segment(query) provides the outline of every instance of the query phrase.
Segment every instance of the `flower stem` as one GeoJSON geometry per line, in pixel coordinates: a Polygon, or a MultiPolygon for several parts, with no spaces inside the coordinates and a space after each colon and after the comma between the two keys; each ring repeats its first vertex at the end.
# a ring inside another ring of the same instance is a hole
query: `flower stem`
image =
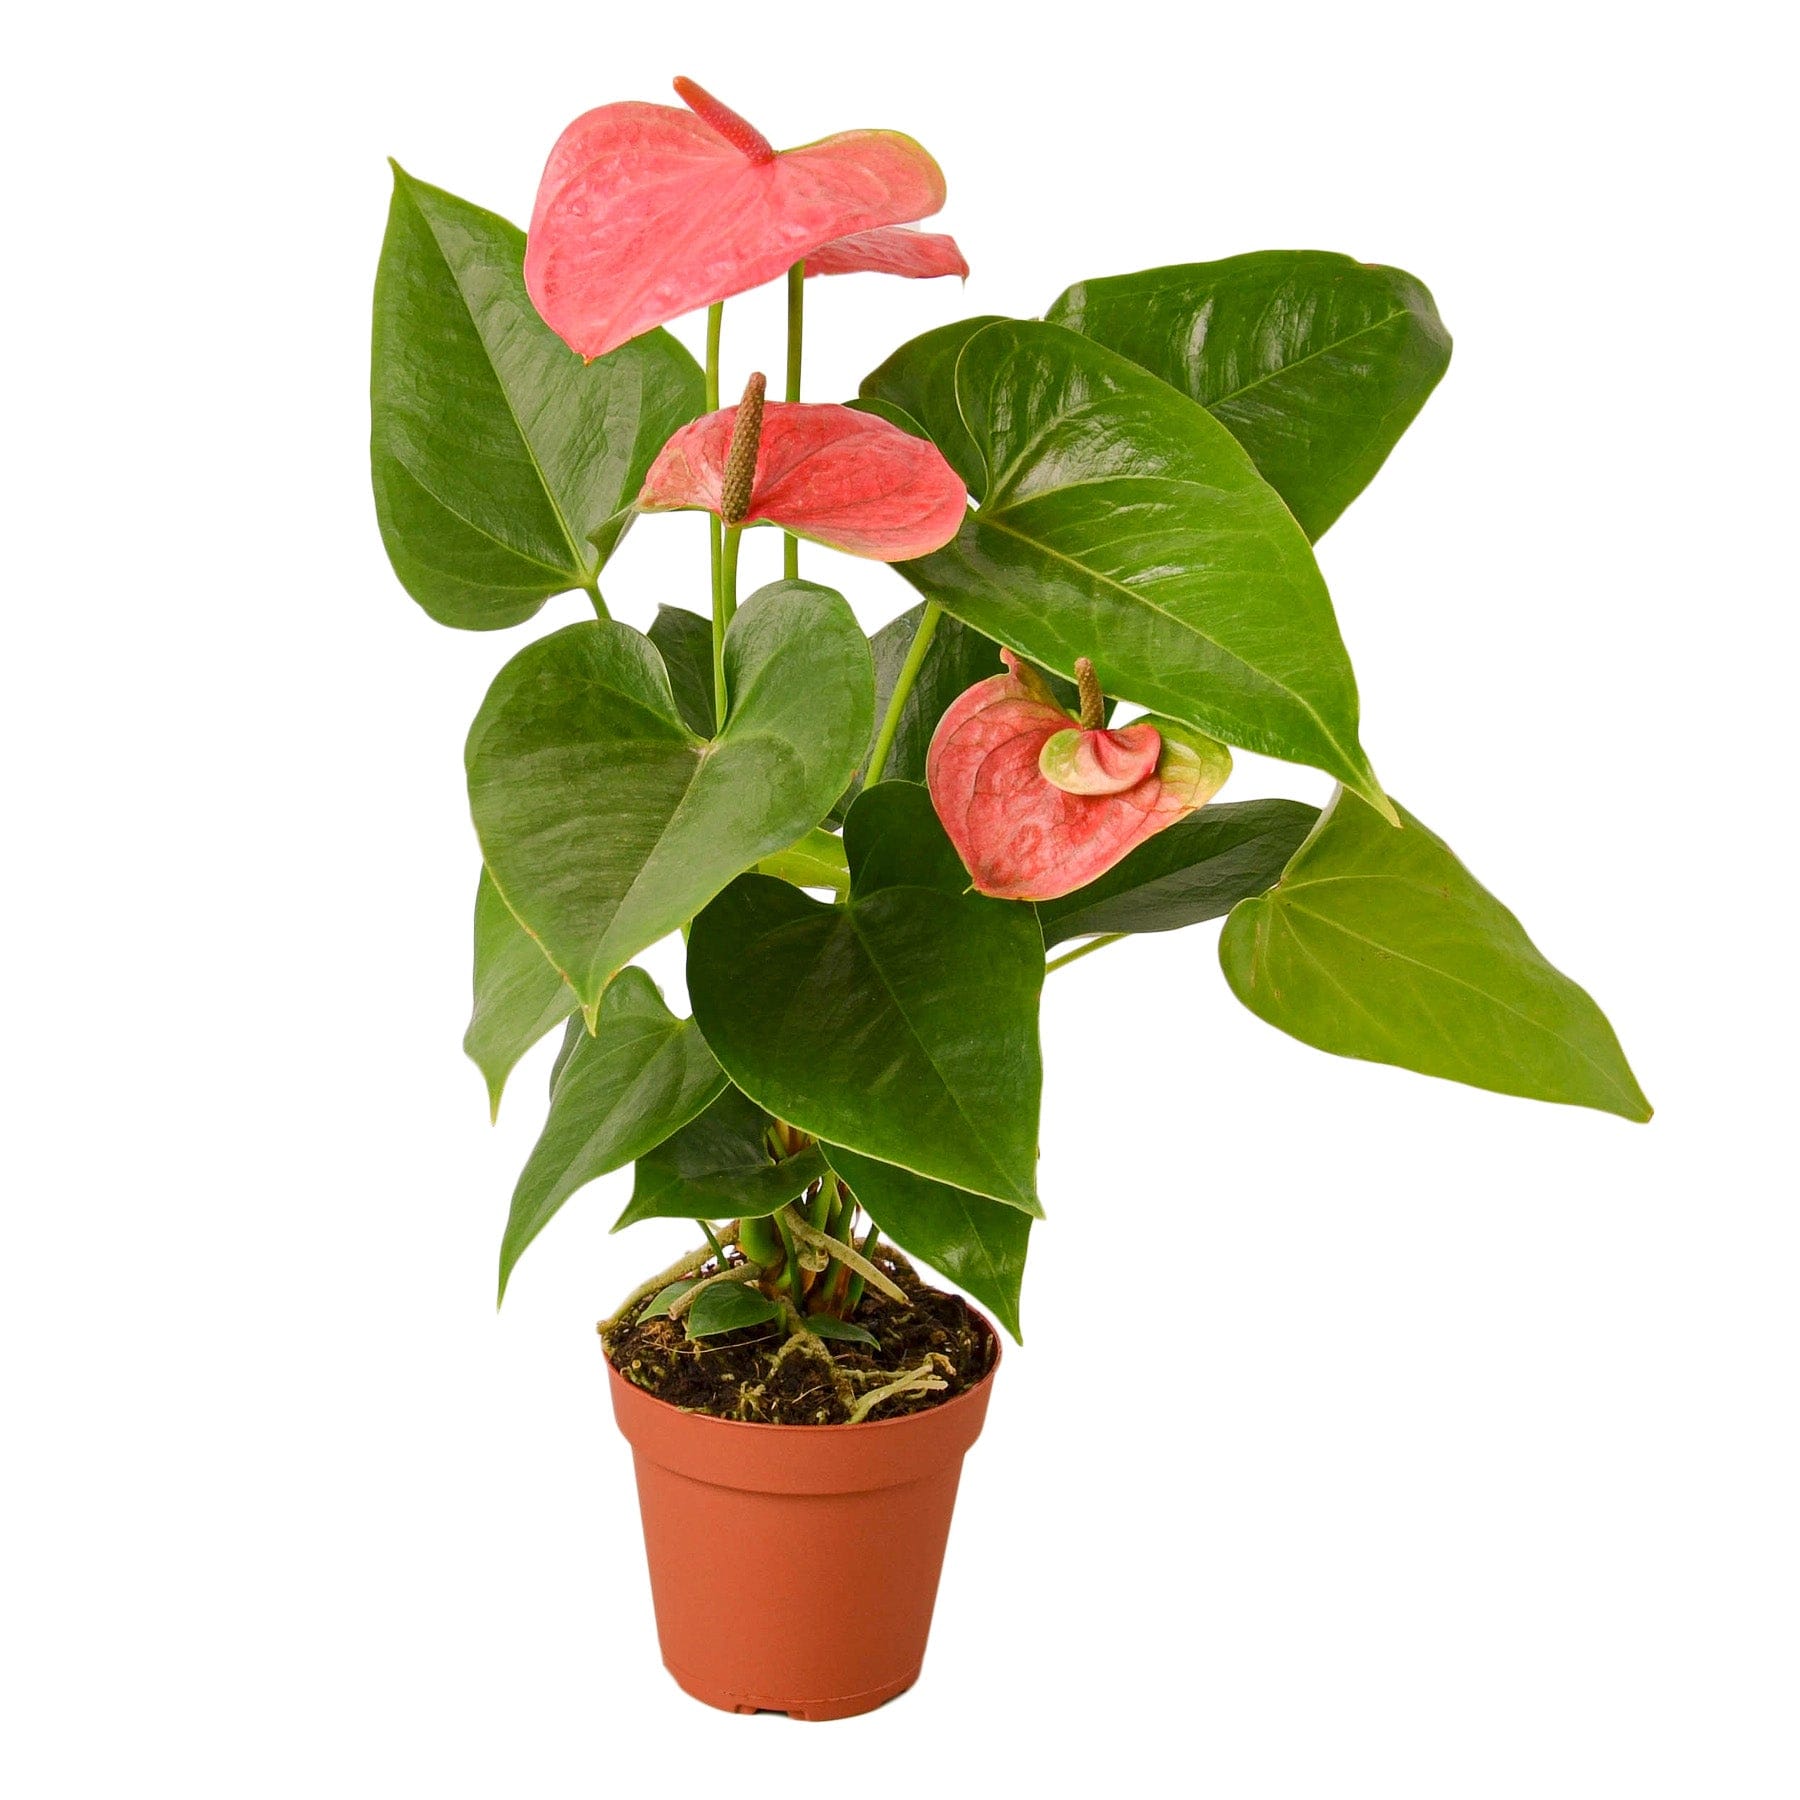
{"type": "MultiPolygon", "coordinates": [[[[801,396],[805,266],[803,258],[790,267],[787,277],[787,353],[785,399],[788,403],[799,403],[801,396]]],[[[783,575],[788,580],[799,579],[799,539],[790,533],[784,536],[783,557],[783,575]]]]}
{"type": "MultiPolygon", "coordinates": [[[[709,536],[712,608],[715,624],[713,644],[718,725],[723,723],[722,631],[716,624],[719,611],[722,568],[722,523],[716,515],[709,515],[709,536]]],[[[720,343],[722,331],[723,301],[709,306],[707,317],[704,402],[707,414],[720,410],[720,343]]]]}
{"type": "Polygon", "coordinates": [[[935,603],[927,602],[914,637],[894,688],[873,749],[864,782],[864,786],[872,786],[879,780],[892,747],[900,717],[932,641],[943,610],[935,603]]]}
{"type": "Polygon", "coordinates": [[[1046,973],[1068,965],[1093,952],[1119,940],[1128,934],[1120,932],[1098,935],[1079,947],[1049,961],[1045,966],[1046,973]]]}
{"type": "Polygon", "coordinates": [[[736,610],[736,591],[741,527],[729,527],[724,530],[721,573],[715,594],[713,622],[713,656],[716,728],[722,731],[726,721],[728,706],[724,656],[725,636],[736,610]]]}

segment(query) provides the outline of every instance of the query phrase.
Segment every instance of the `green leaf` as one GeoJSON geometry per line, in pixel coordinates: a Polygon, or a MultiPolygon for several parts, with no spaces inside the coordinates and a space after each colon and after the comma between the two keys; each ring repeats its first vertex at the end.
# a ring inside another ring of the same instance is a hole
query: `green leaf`
{"type": "Polygon", "coordinates": [[[784,883],[751,874],[730,885],[693,923],[688,950],[688,989],[708,1042],[735,1082],[769,1111],[806,1132],[1034,1212],[1040,1070],[1036,1006],[1043,973],[1042,939],[1031,908],[962,893],[967,881],[921,787],[885,781],[858,798],[844,834],[853,884],[847,904],[824,906],[784,883]]]}
{"type": "Polygon", "coordinates": [[[515,1187],[500,1257],[500,1295],[521,1255],[570,1196],[585,1184],[642,1156],[701,1113],[724,1089],[727,1082],[693,1021],[674,1018],[648,974],[631,967],[622,972],[602,997],[595,1034],[583,1035],[564,1064],[554,1086],[547,1121],[515,1187]]]}
{"type": "Polygon", "coordinates": [[[908,1254],[930,1265],[993,1310],[1015,1341],[1020,1341],[1020,1292],[1032,1219],[1021,1210],[830,1144],[825,1152],[836,1172],[884,1234],[908,1254]]]}
{"type": "Polygon", "coordinates": [[[707,1288],[698,1295],[684,1318],[689,1339],[698,1339],[769,1322],[782,1316],[780,1307],[752,1288],[738,1282],[721,1282],[707,1288]]]}
{"type": "Polygon", "coordinates": [[[483,1072],[489,1096],[491,1117],[496,1117],[507,1076],[526,1051],[577,1008],[577,997],[538,945],[512,915],[484,867],[479,882],[475,909],[473,1011],[463,1041],[464,1050],[483,1072]]]}
{"type": "Polygon", "coordinates": [[[1370,481],[1449,365],[1452,342],[1424,285],[1405,272],[1319,251],[1264,252],[1077,283],[1058,298],[1046,317],[1119,352],[1205,406],[1237,439],[1315,541],[1370,481]]]}
{"type": "MultiPolygon", "coordinates": [[[[999,644],[947,613],[941,617],[902,708],[883,773],[884,779],[924,782],[928,747],[938,722],[951,703],[976,682],[1003,672],[999,644]]],[[[875,717],[878,724],[883,719],[926,608],[921,603],[893,620],[870,639],[875,668],[875,717]]],[[[1072,713],[1079,713],[1079,694],[1075,683],[1040,669],[1058,701],[1072,713]]],[[[835,812],[841,818],[861,788],[861,771],[835,812]]]]}
{"type": "Polygon", "coordinates": [[[879,1341],[875,1335],[860,1325],[825,1314],[806,1316],[803,1322],[807,1330],[824,1339],[856,1343],[879,1349],[879,1341]]]}
{"type": "Polygon", "coordinates": [[[1095,881],[1061,898],[1038,903],[1037,909],[1047,948],[1076,937],[1101,934],[1166,931],[1224,916],[1240,901],[1272,887],[1317,820],[1319,809],[1283,799],[1263,799],[1241,803],[1210,805],[1156,834],[1095,881]]]}
{"type": "Polygon", "coordinates": [[[743,604],[726,635],[725,663],[733,706],[724,732],[707,743],[681,720],[661,659],[649,638],[615,621],[586,621],[550,635],[521,650],[496,678],[471,729],[466,751],[471,808],[487,867],[508,906],[542,944],[590,1014],[610,978],[631,958],[690,918],[735,875],[798,839],[825,816],[849,779],[869,738],[873,674],[867,643],[842,597],[827,589],[797,581],[768,586],[743,604]]]}
{"type": "Polygon", "coordinates": [[[945,549],[896,567],[921,593],[995,640],[1067,676],[1083,654],[1091,658],[1105,690],[1241,747],[1322,768],[1382,807],[1386,803],[1358,738],[1357,689],[1324,583],[1303,532],[1235,440],[1202,408],[1129,361],[1070,331],[1041,323],[1002,323],[971,335],[956,364],[955,395],[961,417],[989,472],[983,502],[945,549]]]}
{"type": "Polygon", "coordinates": [[[1392,1064],[1499,1092],[1610,1111],[1641,1122],[1652,1113],[1611,1027],[1590,996],[1542,957],[1511,913],[1473,879],[1444,843],[1402,808],[1402,830],[1392,830],[1354,797],[1340,792],[1273,891],[1235,906],[1221,936],[1220,957],[1229,985],[1250,1010],[1295,1038],[1331,1053],[1392,1064]]]}
{"type": "Polygon", "coordinates": [[[379,523],[395,572],[414,599],[439,622],[468,629],[494,629],[525,621],[552,595],[592,583],[634,516],[631,509],[652,458],[676,429],[704,406],[704,377],[691,356],[667,332],[653,331],[586,365],[540,320],[523,287],[524,234],[500,217],[411,177],[394,165],[395,184],[376,282],[372,377],[372,472],[379,523]]]}
{"type": "Polygon", "coordinates": [[[736,1088],[728,1085],[703,1113],[638,1159],[632,1198],[611,1229],[618,1230],[647,1218],[757,1218],[779,1210],[827,1172],[823,1153],[814,1145],[779,1163],[772,1159],[765,1136],[773,1119],[736,1088]]]}
{"type": "Polygon", "coordinates": [[[760,860],[756,866],[758,872],[780,878],[798,886],[831,889],[841,894],[849,889],[848,874],[844,847],[841,839],[824,829],[815,827],[787,849],[760,860]]]}
{"type": "Polygon", "coordinates": [[[684,721],[697,736],[710,739],[715,729],[715,703],[710,620],[686,610],[661,604],[647,634],[662,657],[676,703],[684,721]]]}
{"type": "Polygon", "coordinates": [[[970,339],[990,325],[1010,323],[996,315],[983,315],[942,326],[914,338],[862,381],[859,392],[859,406],[934,442],[978,501],[984,496],[987,470],[981,450],[959,412],[954,378],[958,360],[970,339]]]}
{"type": "Polygon", "coordinates": [[[697,1277],[681,1278],[659,1291],[645,1308],[640,1317],[640,1322],[666,1316],[676,1299],[696,1284],[697,1277]]]}

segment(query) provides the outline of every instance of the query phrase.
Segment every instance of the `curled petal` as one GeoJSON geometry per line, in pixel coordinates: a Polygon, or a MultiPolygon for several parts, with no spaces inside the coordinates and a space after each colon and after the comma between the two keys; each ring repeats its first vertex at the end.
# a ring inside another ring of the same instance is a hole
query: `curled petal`
{"type": "Polygon", "coordinates": [[[807,256],[805,272],[807,276],[873,272],[913,279],[926,279],[954,275],[967,280],[970,270],[954,238],[945,234],[926,233],[901,227],[883,227],[836,239],[807,256]]]}
{"type": "Polygon", "coordinates": [[[543,319],[576,351],[590,360],[675,317],[764,283],[835,240],[928,216],[942,207],[946,189],[938,165],[916,141],[897,132],[857,130],[774,155],[756,129],[690,84],[685,95],[706,114],[633,101],[604,106],[579,117],[558,139],[543,173],[528,236],[524,269],[527,288],[543,319]]]}
{"type": "Polygon", "coordinates": [[[1190,812],[1222,782],[1230,760],[1207,759],[1193,734],[1145,720],[1115,731],[1081,730],[1009,651],[1008,672],[976,684],[948,707],[934,734],[927,761],[927,781],[937,813],[979,891],[1000,898],[1037,901],[1057,898],[1094,880],[1145,840],[1190,812]]]}
{"type": "MultiPolygon", "coordinates": [[[[876,417],[841,406],[766,402],[754,476],[743,523],[769,523],[848,553],[888,562],[912,559],[939,548],[956,535],[965,514],[966,487],[935,447],[876,417]]],[[[701,418],[677,431],[654,461],[637,504],[644,512],[699,508],[721,514],[724,469],[739,409],[734,407],[701,418]]]]}

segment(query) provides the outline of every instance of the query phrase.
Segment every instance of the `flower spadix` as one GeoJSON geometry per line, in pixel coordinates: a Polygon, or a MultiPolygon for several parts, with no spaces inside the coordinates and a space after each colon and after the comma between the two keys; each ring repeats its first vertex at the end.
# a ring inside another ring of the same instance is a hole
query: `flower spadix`
{"type": "MultiPolygon", "coordinates": [[[[939,166],[914,139],[893,131],[853,131],[781,153],[740,116],[684,77],[675,88],[690,110],[635,102],[607,105],[586,113],[566,129],[551,152],[534,206],[524,265],[526,286],[542,318],[576,351],[591,360],[682,314],[760,285],[830,244],[924,218],[942,208],[946,186],[939,166]]],[[[874,258],[945,261],[941,241],[838,250],[839,272],[884,266],[874,258]]],[[[950,272],[906,267],[901,273],[950,272]]]]}
{"type": "Polygon", "coordinates": [[[1077,660],[1082,706],[1080,718],[1070,717],[1034,670],[1009,650],[1001,652],[1007,671],[975,684],[947,708],[935,732],[927,757],[927,782],[938,817],[981,893],[1014,900],[1052,900],[1090,883],[1144,841],[1205,803],[1224,784],[1232,765],[1227,747],[1164,719],[1144,719],[1117,729],[1105,729],[1101,689],[1088,658],[1077,660]]]}
{"type": "Polygon", "coordinates": [[[840,405],[765,402],[763,376],[753,375],[742,404],[704,416],[677,431],[653,462],[636,505],[643,511],[708,509],[730,525],[766,523],[851,554],[888,562],[912,559],[940,548],[957,534],[965,513],[966,486],[935,446],[880,419],[840,405]]]}

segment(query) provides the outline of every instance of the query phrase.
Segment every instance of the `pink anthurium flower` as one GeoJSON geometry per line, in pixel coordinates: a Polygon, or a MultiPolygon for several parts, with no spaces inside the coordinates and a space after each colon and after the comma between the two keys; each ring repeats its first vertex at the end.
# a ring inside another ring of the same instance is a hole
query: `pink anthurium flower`
{"type": "Polygon", "coordinates": [[[574,350],[591,360],[680,315],[767,282],[829,244],[934,214],[946,198],[942,173],[928,153],[911,138],[893,131],[854,131],[779,154],[759,131],[685,77],[674,85],[691,111],[631,101],[604,106],[579,117],[559,138],[544,170],[529,230],[524,267],[526,286],[541,316],[574,350]]]}
{"type": "Polygon", "coordinates": [[[677,430],[653,462],[636,505],[645,512],[697,508],[717,513],[728,525],[767,523],[848,553],[887,562],[909,560],[940,548],[957,534],[965,515],[966,487],[935,446],[871,415],[836,404],[764,403],[762,376],[753,377],[743,404],[705,416],[677,430]]]}
{"type": "Polygon", "coordinates": [[[943,234],[925,233],[903,227],[883,227],[834,240],[806,257],[805,276],[874,272],[912,279],[928,279],[950,275],[968,278],[969,267],[953,237],[943,234]]]}
{"type": "Polygon", "coordinates": [[[1072,720],[1037,674],[1009,650],[1001,651],[1008,671],[975,684],[947,708],[934,733],[927,757],[927,782],[937,814],[981,893],[1004,899],[1049,901],[1094,880],[1144,841],[1205,803],[1223,784],[1232,766],[1228,748],[1167,720],[1141,720],[1117,729],[1104,729],[1101,689],[1088,658],[1077,659],[1083,714],[1072,720]]]}

